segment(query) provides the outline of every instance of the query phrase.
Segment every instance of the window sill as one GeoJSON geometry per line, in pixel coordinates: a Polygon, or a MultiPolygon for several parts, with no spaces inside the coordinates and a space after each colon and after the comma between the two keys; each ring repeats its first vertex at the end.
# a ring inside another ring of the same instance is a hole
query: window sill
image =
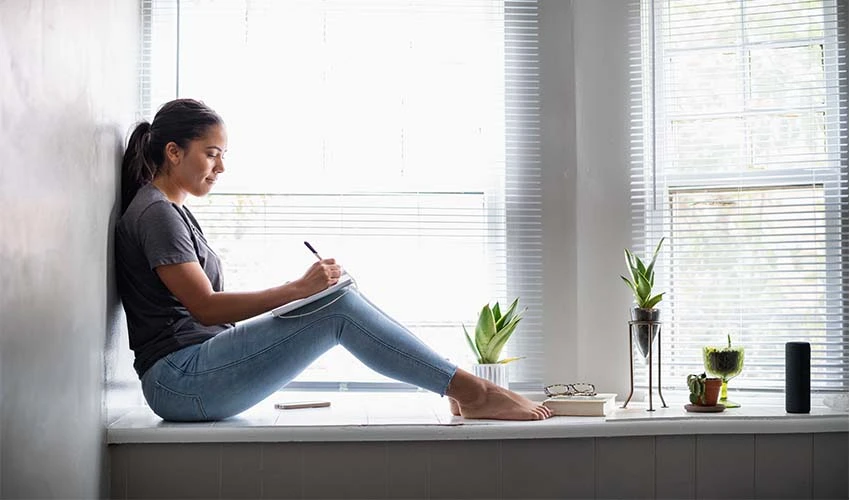
{"type": "Polygon", "coordinates": [[[618,408],[606,417],[554,417],[544,421],[518,422],[487,420],[466,420],[450,415],[447,399],[428,393],[325,393],[281,392],[236,417],[213,423],[178,423],[164,422],[146,407],[127,408],[120,417],[107,426],[107,444],[155,443],[302,442],[546,439],[566,438],[711,434],[763,434],[848,432],[848,413],[814,405],[810,414],[787,414],[782,405],[739,398],[744,406],[713,414],[685,412],[682,394],[664,394],[669,408],[660,408],[660,401],[655,401],[656,412],[647,412],[645,403],[630,402],[628,409],[618,408]],[[275,410],[274,402],[325,399],[333,403],[329,408],[275,410]]]}

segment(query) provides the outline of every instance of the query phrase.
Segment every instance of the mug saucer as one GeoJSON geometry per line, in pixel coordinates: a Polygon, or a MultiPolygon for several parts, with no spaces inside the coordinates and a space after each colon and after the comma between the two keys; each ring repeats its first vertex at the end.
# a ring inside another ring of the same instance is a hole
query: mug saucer
{"type": "Polygon", "coordinates": [[[711,413],[716,412],[721,412],[725,410],[725,404],[719,403],[714,406],[704,406],[689,404],[683,405],[687,412],[707,412],[711,413]]]}

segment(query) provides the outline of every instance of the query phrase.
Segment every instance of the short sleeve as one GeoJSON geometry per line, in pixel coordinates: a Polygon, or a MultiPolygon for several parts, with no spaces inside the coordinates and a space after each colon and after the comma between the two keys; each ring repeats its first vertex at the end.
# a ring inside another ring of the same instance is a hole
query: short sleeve
{"type": "Polygon", "coordinates": [[[151,269],[164,265],[175,264],[198,261],[190,230],[175,206],[168,202],[160,201],[149,206],[140,217],[138,221],[139,233],[139,240],[146,258],[151,269]]]}

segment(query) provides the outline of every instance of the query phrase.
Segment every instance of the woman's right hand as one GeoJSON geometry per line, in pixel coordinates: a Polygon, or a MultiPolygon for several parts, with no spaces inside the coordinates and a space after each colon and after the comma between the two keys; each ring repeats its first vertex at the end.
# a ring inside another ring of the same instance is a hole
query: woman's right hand
{"type": "Polygon", "coordinates": [[[331,258],[315,262],[298,281],[298,285],[302,292],[304,297],[310,296],[335,284],[339,281],[342,273],[342,268],[331,258]]]}

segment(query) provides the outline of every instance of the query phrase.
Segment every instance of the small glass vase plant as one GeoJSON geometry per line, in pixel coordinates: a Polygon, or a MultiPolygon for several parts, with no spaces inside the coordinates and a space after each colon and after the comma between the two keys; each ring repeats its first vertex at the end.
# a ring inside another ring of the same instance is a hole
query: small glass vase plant
{"type": "Polygon", "coordinates": [[[720,398],[720,402],[729,408],[734,408],[741,407],[739,403],[734,402],[727,400],[727,389],[728,381],[741,373],[744,361],[744,348],[740,346],[732,347],[731,336],[727,334],[727,345],[724,347],[717,347],[707,346],[703,347],[703,358],[705,371],[719,378],[722,382],[720,398]]]}

